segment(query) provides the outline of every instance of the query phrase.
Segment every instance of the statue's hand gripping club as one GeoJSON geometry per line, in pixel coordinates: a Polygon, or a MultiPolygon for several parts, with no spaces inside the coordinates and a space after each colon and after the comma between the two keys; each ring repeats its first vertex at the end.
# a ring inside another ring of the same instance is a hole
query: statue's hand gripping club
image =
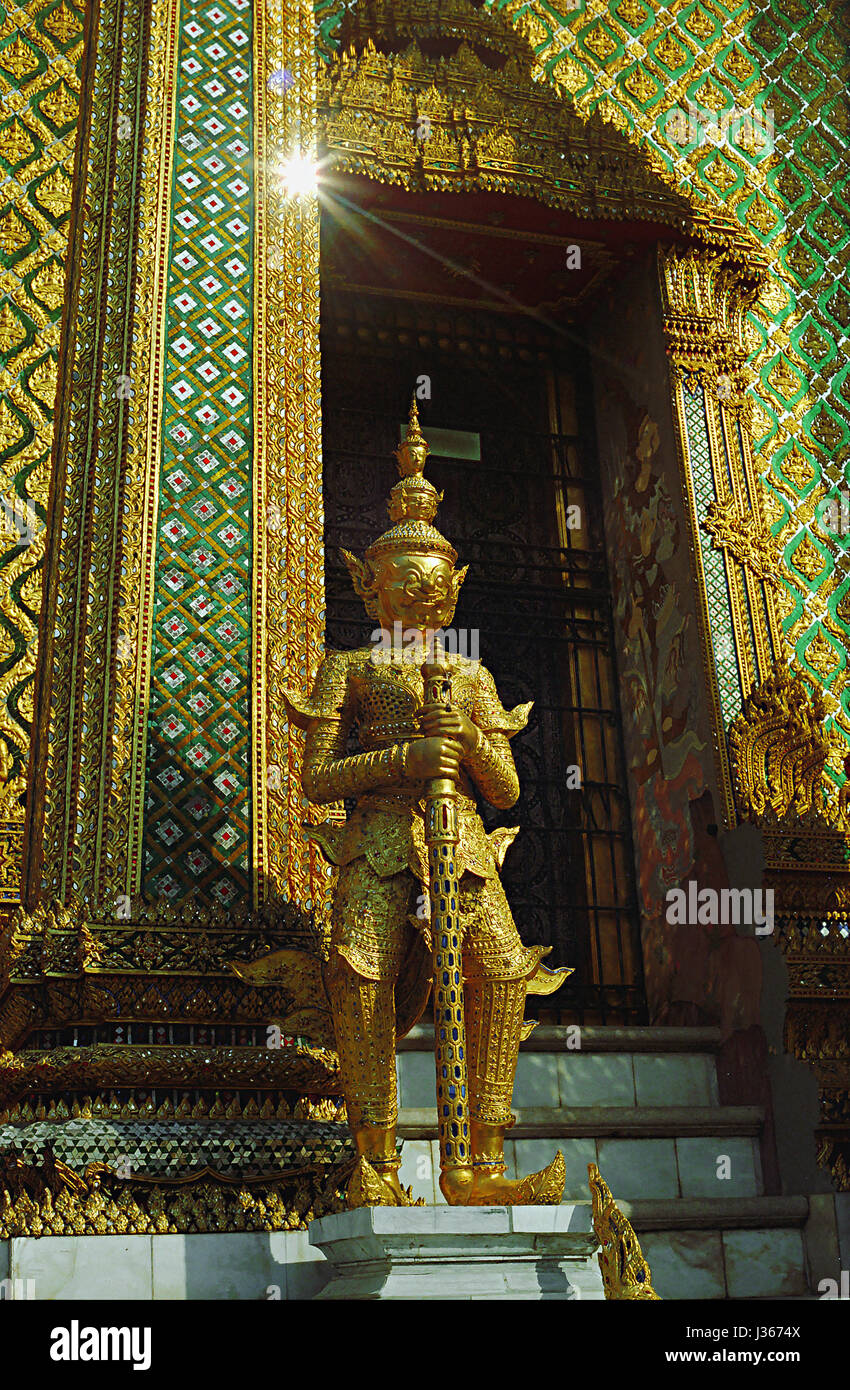
{"type": "MultiPolygon", "coordinates": [[[[441,1170],[462,1169],[472,1170],[469,1123],[462,968],[462,949],[459,914],[460,901],[455,858],[459,840],[456,779],[450,776],[433,776],[425,781],[425,840],[428,851],[432,941],[437,1101],[441,1170]]],[[[437,655],[421,667],[426,691],[421,713],[423,719],[451,710],[451,685],[448,666],[437,655]]]]}

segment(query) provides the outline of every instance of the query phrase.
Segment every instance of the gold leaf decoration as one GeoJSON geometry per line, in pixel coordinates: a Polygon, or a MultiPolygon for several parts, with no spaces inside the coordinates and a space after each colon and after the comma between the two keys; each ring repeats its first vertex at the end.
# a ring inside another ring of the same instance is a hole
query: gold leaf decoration
{"type": "Polygon", "coordinates": [[[656,86],[642,69],[636,67],[624,81],[623,85],[636,99],[641,104],[645,104],[656,92],[656,86]]]}
{"type": "Polygon", "coordinates": [[[747,696],[741,713],[730,725],[729,736],[736,786],[736,799],[742,816],[757,823],[770,824],[788,817],[816,817],[824,811],[822,781],[831,745],[822,727],[827,713],[822,693],[811,694],[804,680],[782,663],[777,663],[768,677],[747,696]]]}
{"type": "Polygon", "coordinates": [[[636,28],[643,24],[647,16],[645,8],[635,0],[622,0],[622,3],[617,6],[616,11],[617,15],[627,25],[636,28]]]}
{"type": "Polygon", "coordinates": [[[45,358],[30,374],[27,385],[30,391],[48,412],[52,411],[55,400],[57,377],[57,364],[51,358],[45,358]]]}
{"type": "Polygon", "coordinates": [[[63,2],[59,7],[51,12],[44,21],[44,25],[48,32],[62,44],[65,45],[82,33],[82,26],[71,9],[63,2]]]}
{"type": "Polygon", "coordinates": [[[41,103],[41,109],[57,127],[63,127],[76,119],[79,107],[79,100],[63,81],[56,90],[47,94],[41,103]]]}
{"type": "Polygon", "coordinates": [[[12,73],[19,82],[39,69],[39,60],[33,49],[26,43],[21,35],[17,34],[13,42],[5,48],[0,51],[0,65],[12,73]]]}
{"type": "Polygon", "coordinates": [[[32,288],[38,298],[51,310],[55,310],[62,304],[64,297],[65,282],[63,268],[55,258],[51,259],[43,265],[31,281],[32,288]]]}
{"type": "Polygon", "coordinates": [[[12,165],[18,165],[35,152],[35,146],[26,128],[17,116],[11,123],[0,132],[0,156],[12,165]]]}
{"type": "Polygon", "coordinates": [[[724,192],[737,181],[737,175],[726,160],[718,155],[705,167],[705,174],[720,191],[724,192]]]}
{"type": "Polygon", "coordinates": [[[816,476],[816,470],[804,453],[794,444],[781,463],[782,472],[798,491],[803,492],[809,487],[816,476]]]}
{"type": "Polygon", "coordinates": [[[9,209],[0,220],[0,248],[5,256],[10,256],[28,244],[31,239],[31,234],[28,228],[18,216],[14,209],[9,209]]]}
{"type": "Polygon", "coordinates": [[[609,99],[607,97],[596,106],[596,114],[622,132],[627,130],[629,124],[628,119],[622,109],[609,99]]]}
{"type": "Polygon", "coordinates": [[[684,22],[684,27],[700,41],[705,42],[714,34],[715,26],[709,16],[698,6],[693,9],[684,22]]]}
{"type": "Polygon", "coordinates": [[[805,658],[813,669],[825,680],[834,672],[840,661],[840,657],[822,630],[818,629],[817,633],[804,650],[805,658]]]}
{"type": "Polygon", "coordinates": [[[757,192],[746,214],[747,223],[765,235],[778,221],[777,215],[772,210],[764,198],[757,192]]]}
{"type": "Polygon", "coordinates": [[[736,501],[730,494],[710,502],[702,527],[711,536],[715,548],[729,551],[739,563],[746,566],[760,579],[773,587],[779,587],[780,581],[777,572],[777,557],[775,544],[772,536],[751,513],[743,517],[739,515],[736,501]]]}
{"type": "Polygon", "coordinates": [[[727,99],[725,94],[707,79],[697,90],[696,94],[700,105],[714,112],[718,112],[726,106],[727,99]]]}
{"type": "Polygon", "coordinates": [[[811,435],[830,452],[835,452],[842,441],[844,433],[835,419],[831,416],[827,410],[821,407],[817,413],[811,428],[811,435]]]}
{"type": "Polygon", "coordinates": [[[597,24],[583,39],[584,44],[603,62],[616,51],[617,45],[605,28],[601,24],[597,24]]]}
{"type": "Polygon", "coordinates": [[[755,74],[755,66],[740,49],[733,49],[725,59],[723,65],[737,80],[744,84],[750,81],[755,74]]]}
{"type": "Polygon", "coordinates": [[[587,75],[583,68],[572,59],[568,59],[559,64],[557,71],[558,81],[573,95],[587,85],[587,75]]]}
{"type": "Polygon", "coordinates": [[[24,342],[26,334],[19,318],[15,313],[9,300],[4,299],[0,308],[0,353],[8,354],[24,342]]]}
{"type": "Polygon", "coordinates": [[[768,379],[776,392],[783,401],[789,401],[799,392],[802,383],[785,359],[780,358],[771,369],[768,379]]]}
{"type": "Polygon", "coordinates": [[[826,559],[814,544],[808,535],[804,535],[794,550],[792,557],[792,562],[795,568],[812,584],[823,572],[826,566],[826,559]]]}
{"type": "Polygon", "coordinates": [[[674,71],[683,65],[688,55],[682,47],[673,39],[672,35],[668,32],[656,46],[654,51],[664,64],[669,68],[674,71]]]}
{"type": "Polygon", "coordinates": [[[71,185],[69,180],[58,166],[42,183],[36,186],[34,191],[37,201],[49,211],[54,219],[58,220],[69,212],[71,200],[71,185]]]}
{"type": "Polygon", "coordinates": [[[23,438],[24,430],[18,417],[10,409],[5,399],[0,401],[0,450],[5,451],[14,447],[23,438]]]}

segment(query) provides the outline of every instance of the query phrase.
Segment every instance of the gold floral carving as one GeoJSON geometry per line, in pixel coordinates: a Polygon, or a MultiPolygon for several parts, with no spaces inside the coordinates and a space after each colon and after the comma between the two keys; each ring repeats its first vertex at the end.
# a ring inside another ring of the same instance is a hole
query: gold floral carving
{"type": "Polygon", "coordinates": [[[825,781],[824,773],[836,736],[825,733],[826,708],[821,692],[812,693],[800,675],[794,675],[786,665],[778,661],[769,677],[749,695],[739,716],[731,723],[729,735],[738,807],[744,818],[768,825],[784,820],[823,829],[834,823],[838,828],[850,829],[850,822],[839,808],[835,788],[825,781]]]}
{"type": "Polygon", "coordinates": [[[760,520],[749,521],[757,493],[750,438],[750,381],[743,338],[744,316],[756,297],[765,268],[759,258],[740,257],[716,248],[694,244],[659,248],[658,265],[673,392],[674,414],[683,490],[693,541],[697,573],[697,599],[708,699],[714,713],[717,777],[722,790],[725,817],[730,824],[735,816],[732,785],[727,761],[724,713],[712,653],[713,633],[699,533],[700,524],[725,555],[732,628],[741,689],[748,692],[759,675],[767,674],[781,641],[772,596],[771,541],[760,520]],[[707,434],[702,446],[708,458],[700,465],[693,457],[687,422],[686,392],[703,400],[707,434]],[[695,469],[701,468],[700,488],[712,487],[714,495],[703,518],[698,517],[695,469]],[[753,670],[753,650],[760,669],[753,670]]]}
{"type": "Polygon", "coordinates": [[[14,1055],[0,1050],[0,1106],[6,1107],[28,1095],[79,1092],[85,1093],[96,1087],[101,1094],[129,1088],[151,1089],[196,1087],[200,1076],[207,1087],[230,1090],[294,1091],[315,1096],[338,1094],[338,1064],[335,1052],[300,1041],[279,1049],[262,1046],[224,1046],[96,1044],[87,1048],[59,1047],[47,1051],[25,1050],[14,1055]]]}
{"type": "Polygon", "coordinates": [[[823,572],[827,563],[826,558],[805,532],[794,550],[791,558],[794,567],[812,584],[823,572]]]}
{"type": "Polygon", "coordinates": [[[646,18],[647,12],[643,5],[636,0],[623,0],[617,7],[617,14],[625,23],[633,26],[637,26],[643,23],[646,18]]]}
{"type": "Polygon", "coordinates": [[[147,736],[147,693],[150,679],[155,543],[166,343],[163,306],[167,284],[178,42],[173,0],[154,0],[150,29],[147,94],[142,162],[139,246],[134,303],[134,380],[138,383],[130,401],[124,511],[120,620],[115,655],[116,671],[113,755],[116,761],[108,829],[101,869],[108,897],[140,893],[143,857],[141,848],[147,736]]]}
{"type": "Polygon", "coordinates": [[[354,43],[358,48],[372,40],[379,39],[395,48],[404,47],[410,39],[420,36],[439,38],[448,34],[491,49],[506,56],[528,56],[528,42],[535,43],[523,16],[513,23],[498,10],[483,10],[470,0],[359,0],[358,4],[344,15],[340,32],[341,46],[347,48],[354,43]]]}
{"type": "Polygon", "coordinates": [[[13,117],[2,133],[2,156],[13,168],[12,177],[6,176],[0,206],[0,248],[7,257],[19,257],[5,272],[0,290],[0,343],[5,356],[0,419],[0,489],[5,499],[19,498],[22,520],[31,530],[28,544],[20,544],[12,524],[4,524],[0,536],[3,578],[0,605],[3,629],[3,673],[0,677],[0,887],[7,899],[19,889],[21,837],[33,678],[40,635],[30,613],[38,609],[45,534],[41,519],[47,508],[59,345],[59,321],[64,292],[64,266],[67,253],[71,181],[76,147],[81,44],[61,52],[53,40],[66,44],[82,33],[81,15],[69,4],[51,9],[51,0],[3,9],[0,37],[0,93],[6,118],[13,117]],[[62,120],[55,120],[56,79],[61,78],[62,120]],[[50,123],[73,127],[59,138],[50,123]]]}
{"type": "Polygon", "coordinates": [[[777,575],[778,556],[772,534],[754,517],[743,517],[739,514],[735,498],[730,493],[710,503],[701,527],[712,537],[713,543],[717,549],[730,551],[736,560],[747,566],[757,578],[772,586],[779,587],[780,582],[777,575]]]}
{"type": "Polygon", "coordinates": [[[92,1164],[80,1178],[56,1162],[50,1174],[29,1168],[0,1179],[0,1239],[22,1236],[148,1234],[235,1231],[280,1231],[306,1229],[312,1219],[345,1209],[344,1188],[354,1164],[318,1165],[289,1172],[276,1181],[254,1185],[204,1181],[175,1185],[145,1185],[120,1181],[104,1164],[92,1164]]]}
{"type": "Polygon", "coordinates": [[[664,302],[665,322],[674,375],[680,378],[684,372],[695,375],[708,387],[716,392],[718,375],[724,371],[730,378],[730,391],[726,403],[731,410],[742,411],[746,404],[746,390],[750,383],[743,340],[744,315],[756,299],[766,268],[762,256],[692,245],[687,247],[668,247],[659,251],[659,268],[664,302]]]}
{"type": "MultiPolygon", "coordinates": [[[[201,1091],[196,1084],[189,1088],[152,1089],[135,1087],[129,1093],[104,1090],[103,1094],[80,1092],[46,1092],[21,1101],[12,1101],[0,1108],[0,1124],[28,1125],[44,1121],[58,1125],[69,1119],[109,1119],[115,1121],[155,1120],[159,1121],[223,1119],[245,1121],[272,1121],[303,1120],[345,1124],[346,1108],[342,1096],[316,1094],[298,1095],[297,1084],[293,1093],[295,1072],[290,1060],[285,1090],[258,1090],[256,1086],[234,1091],[221,1090],[201,1091]]],[[[325,1084],[324,1072],[319,1071],[309,1084],[325,1084]]],[[[202,1059],[205,1071],[208,1060],[208,1056],[202,1059]]]]}
{"type": "Polygon", "coordinates": [[[805,660],[821,677],[825,686],[829,685],[841,661],[841,654],[826,637],[822,629],[819,629],[805,648],[804,653],[805,660]]]}

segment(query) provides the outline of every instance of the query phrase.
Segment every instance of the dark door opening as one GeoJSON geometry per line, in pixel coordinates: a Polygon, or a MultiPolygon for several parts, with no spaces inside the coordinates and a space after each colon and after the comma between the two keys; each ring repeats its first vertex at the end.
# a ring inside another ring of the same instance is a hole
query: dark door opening
{"type": "Polygon", "coordinates": [[[576,973],[538,1015],[559,1021],[639,1023],[645,1020],[633,861],[615,672],[610,602],[590,410],[591,394],[586,359],[574,340],[554,342],[545,328],[521,316],[445,310],[329,289],[322,296],[322,366],[328,647],[339,649],[368,644],[374,624],[365,613],[338,554],[341,546],[360,554],[386,524],[385,502],[396,472],[393,458],[412,389],[418,381],[422,430],[434,441],[426,475],[445,494],[436,522],[469,567],[454,622],[458,629],[477,630],[481,660],[492,671],[505,706],[534,700],[529,726],[513,743],[522,789],[519,803],[507,813],[481,806],[486,826],[519,824],[522,830],[506,859],[502,878],[523,940],[554,947],[548,963],[573,964],[576,973]]]}

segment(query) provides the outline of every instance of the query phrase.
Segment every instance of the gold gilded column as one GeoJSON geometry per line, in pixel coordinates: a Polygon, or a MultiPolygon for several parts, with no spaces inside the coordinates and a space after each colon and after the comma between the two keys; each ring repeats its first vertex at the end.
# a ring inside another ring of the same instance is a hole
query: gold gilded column
{"type": "Polygon", "coordinates": [[[256,170],[254,407],[255,431],[252,720],[255,847],[253,871],[256,903],[281,895],[316,905],[326,892],[327,877],[300,831],[308,809],[299,784],[303,734],[287,722],[282,695],[284,685],[309,692],[324,644],[324,582],[319,335],[319,204],[312,173],[316,157],[315,27],[311,0],[284,0],[283,5],[262,4],[255,10],[255,166],[256,170]]]}

